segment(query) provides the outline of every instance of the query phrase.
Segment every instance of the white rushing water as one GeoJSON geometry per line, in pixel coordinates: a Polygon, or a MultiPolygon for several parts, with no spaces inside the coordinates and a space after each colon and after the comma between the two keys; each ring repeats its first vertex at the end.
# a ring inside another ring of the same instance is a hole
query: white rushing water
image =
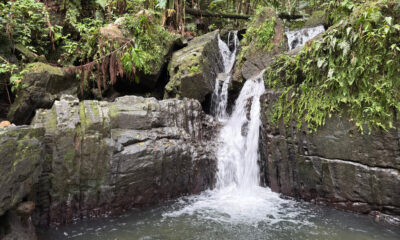
{"type": "Polygon", "coordinates": [[[305,28],[297,30],[291,31],[287,31],[286,33],[287,39],[288,37],[289,50],[292,50],[302,46],[308,41],[314,38],[321,33],[325,31],[324,26],[320,26],[309,28],[305,28]]]}
{"type": "Polygon", "coordinates": [[[217,79],[215,81],[215,85],[214,92],[212,96],[212,103],[211,109],[212,113],[217,119],[222,121],[226,120],[227,116],[226,110],[227,106],[228,96],[228,90],[231,78],[230,73],[233,67],[235,61],[237,50],[239,44],[239,40],[237,35],[237,31],[231,31],[228,35],[228,39],[227,43],[221,40],[220,36],[218,36],[218,44],[220,53],[223,59],[224,68],[224,72],[218,75],[217,79]],[[233,50],[231,51],[229,47],[231,45],[233,45],[233,50]]]}
{"type": "Polygon", "coordinates": [[[217,182],[214,190],[209,190],[199,195],[181,199],[181,209],[164,214],[164,217],[176,217],[188,214],[215,221],[222,222],[249,224],[254,224],[260,222],[265,222],[271,224],[283,221],[288,221],[293,222],[296,217],[301,214],[301,210],[295,207],[296,203],[293,201],[281,199],[278,194],[274,193],[268,188],[264,188],[260,186],[260,178],[258,162],[259,154],[258,148],[259,144],[259,131],[261,123],[260,116],[261,112],[260,99],[265,90],[261,72],[259,75],[246,81],[237,100],[232,114],[226,122],[219,135],[218,140],[217,160],[218,160],[217,182]]]}

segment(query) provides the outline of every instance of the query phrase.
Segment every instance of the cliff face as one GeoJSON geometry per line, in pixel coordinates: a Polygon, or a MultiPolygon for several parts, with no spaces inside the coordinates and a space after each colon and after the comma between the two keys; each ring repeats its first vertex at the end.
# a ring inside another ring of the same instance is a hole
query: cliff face
{"type": "MultiPolygon", "coordinates": [[[[308,134],[295,126],[287,127],[282,123],[272,124],[267,114],[263,114],[262,139],[262,163],[264,170],[265,180],[272,190],[287,195],[308,200],[325,202],[338,208],[364,213],[373,213],[377,211],[398,217],[400,213],[400,164],[399,127],[388,132],[380,131],[374,131],[370,134],[361,135],[354,124],[344,117],[332,117],[315,134],[308,134]]],[[[270,112],[273,103],[280,94],[269,91],[264,95],[263,106],[263,112],[270,112]]]]}
{"type": "Polygon", "coordinates": [[[203,113],[200,103],[195,100],[167,100],[159,101],[155,99],[132,96],[117,98],[115,102],[81,101],[74,97],[65,94],[60,100],[55,102],[52,108],[38,110],[30,127],[10,127],[0,132],[2,144],[0,150],[5,158],[1,158],[2,175],[5,180],[0,182],[1,198],[0,213],[5,216],[15,216],[14,212],[21,201],[32,201],[34,210],[33,217],[35,224],[41,225],[66,223],[78,218],[97,217],[120,212],[127,209],[149,205],[188,194],[198,193],[212,186],[215,169],[214,144],[212,140],[215,133],[213,120],[203,113]]]}
{"type": "Polygon", "coordinates": [[[152,98],[129,96],[119,98],[113,103],[93,101],[84,101],[79,103],[78,99],[65,95],[60,101],[56,101],[51,110],[38,110],[32,125],[46,128],[46,158],[37,191],[37,216],[41,224],[56,224],[68,222],[75,218],[100,216],[137,206],[149,205],[184,194],[197,193],[212,185],[215,162],[213,155],[213,144],[209,142],[212,132],[207,130],[206,125],[210,123],[202,111],[200,103],[194,100],[170,100],[158,101],[152,98]]]}

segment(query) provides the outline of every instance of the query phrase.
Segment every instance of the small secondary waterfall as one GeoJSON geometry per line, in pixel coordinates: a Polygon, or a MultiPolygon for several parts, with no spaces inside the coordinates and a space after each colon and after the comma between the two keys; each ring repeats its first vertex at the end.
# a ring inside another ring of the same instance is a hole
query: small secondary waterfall
{"type": "Polygon", "coordinates": [[[324,26],[320,26],[309,28],[304,28],[297,30],[292,31],[288,31],[287,30],[286,35],[288,39],[289,49],[292,50],[304,45],[306,42],[314,38],[321,33],[325,31],[324,26]]]}
{"type": "Polygon", "coordinates": [[[218,74],[215,84],[214,92],[212,96],[211,111],[216,118],[220,120],[224,120],[228,117],[226,112],[228,97],[228,90],[231,78],[230,73],[233,67],[235,61],[237,50],[239,44],[239,40],[237,35],[237,31],[229,31],[227,43],[221,40],[220,36],[218,36],[218,44],[221,55],[223,59],[224,69],[223,73],[218,74]],[[230,47],[231,43],[233,45],[233,49],[231,52],[230,47]],[[222,81],[222,87],[220,86],[222,81]]]}

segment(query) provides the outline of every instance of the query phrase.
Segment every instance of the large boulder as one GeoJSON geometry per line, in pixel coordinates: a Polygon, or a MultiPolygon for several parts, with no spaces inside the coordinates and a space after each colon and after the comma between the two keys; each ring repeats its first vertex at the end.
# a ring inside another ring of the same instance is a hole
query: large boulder
{"type": "Polygon", "coordinates": [[[15,101],[11,106],[8,115],[9,122],[10,121],[17,124],[29,124],[35,113],[35,110],[39,108],[50,108],[55,100],[59,98],[64,93],[76,94],[79,84],[79,82],[73,73],[66,71],[61,68],[38,62],[36,63],[28,64],[23,71],[24,75],[21,81],[23,88],[17,91],[15,101]]]}
{"type": "MultiPolygon", "coordinates": [[[[294,124],[288,127],[282,122],[275,124],[264,113],[262,131],[262,159],[266,181],[273,191],[308,200],[314,200],[328,203],[338,208],[365,213],[373,213],[377,211],[391,215],[400,216],[400,175],[399,128],[386,132],[376,130],[368,135],[362,135],[354,124],[344,117],[333,117],[327,120],[325,126],[319,128],[316,133],[311,134],[296,128],[294,124]]],[[[270,113],[273,104],[280,95],[271,91],[265,95],[263,112],[270,113]]]]}
{"type": "Polygon", "coordinates": [[[17,127],[0,128],[0,213],[1,217],[5,212],[14,207],[24,199],[27,195],[31,193],[32,187],[37,181],[42,170],[41,166],[44,156],[44,128],[33,128],[25,126],[17,127]]]}
{"type": "Polygon", "coordinates": [[[247,30],[253,29],[253,33],[255,29],[260,29],[265,27],[264,23],[273,21],[275,23],[273,36],[271,37],[269,46],[259,45],[259,38],[262,36],[255,35],[252,40],[242,51],[245,49],[245,53],[241,53],[243,57],[236,64],[235,72],[233,80],[238,81],[246,80],[256,75],[268,67],[273,61],[273,57],[288,50],[287,39],[285,35],[285,30],[283,22],[277,15],[273,9],[269,8],[264,8],[256,17],[247,30]]]}
{"type": "Polygon", "coordinates": [[[196,38],[189,42],[188,46],[178,51],[174,52],[173,56],[168,68],[170,76],[170,80],[165,88],[165,98],[183,98],[185,97],[199,100],[200,102],[204,101],[206,96],[214,91],[216,78],[218,73],[223,72],[222,57],[219,51],[218,42],[218,38],[219,30],[214,31],[196,38]]]}
{"type": "Polygon", "coordinates": [[[194,100],[168,100],[158,101],[153,98],[130,96],[118,98],[113,102],[85,101],[79,102],[77,98],[67,95],[56,101],[51,110],[38,110],[32,123],[35,127],[46,127],[46,153],[48,157],[43,165],[43,172],[37,191],[37,210],[35,218],[41,224],[56,224],[68,222],[75,218],[86,217],[94,217],[118,212],[125,209],[153,204],[162,200],[174,198],[184,194],[197,193],[213,185],[215,166],[215,158],[213,154],[213,142],[208,140],[213,134],[209,117],[203,113],[200,103],[194,100]]]}

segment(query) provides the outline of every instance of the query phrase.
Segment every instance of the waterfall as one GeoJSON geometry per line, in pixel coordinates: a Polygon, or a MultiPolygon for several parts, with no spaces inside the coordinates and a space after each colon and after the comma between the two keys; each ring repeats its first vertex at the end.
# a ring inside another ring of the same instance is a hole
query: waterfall
{"type": "Polygon", "coordinates": [[[292,50],[304,45],[306,42],[314,38],[321,33],[325,31],[324,26],[321,25],[316,27],[299,29],[300,30],[289,31],[285,32],[288,39],[289,49],[292,50]]]}
{"type": "Polygon", "coordinates": [[[219,120],[226,120],[227,116],[226,110],[227,106],[228,96],[228,90],[231,79],[230,73],[233,67],[236,58],[237,48],[239,44],[239,40],[237,35],[237,31],[230,31],[228,35],[228,39],[227,43],[221,40],[220,36],[218,34],[218,43],[220,54],[221,54],[224,66],[224,72],[220,73],[217,77],[215,81],[215,85],[214,92],[212,96],[211,109],[212,114],[219,120]],[[234,45],[232,51],[230,49],[230,45],[234,45]],[[222,88],[220,86],[222,82],[222,88]]]}
{"type": "Polygon", "coordinates": [[[260,117],[260,97],[265,91],[263,78],[262,77],[263,71],[259,75],[246,81],[237,100],[233,113],[221,131],[219,138],[220,145],[217,154],[218,163],[217,182],[217,188],[225,188],[232,185],[239,188],[250,188],[259,185],[258,147],[259,134],[259,130],[261,122],[260,117]]]}
{"type": "Polygon", "coordinates": [[[177,210],[163,214],[164,217],[178,217],[184,215],[193,215],[202,218],[219,222],[223,222],[243,224],[255,224],[262,222],[270,224],[274,224],[283,221],[296,221],[294,219],[302,213],[296,206],[294,201],[282,199],[277,193],[272,192],[269,188],[265,188],[260,186],[259,166],[258,165],[259,153],[258,149],[259,143],[259,133],[261,122],[261,110],[260,97],[265,91],[262,73],[246,81],[236,101],[232,115],[225,121],[217,139],[218,143],[218,149],[216,153],[217,159],[217,181],[215,189],[206,191],[199,195],[183,198],[178,204],[177,210]]]}

